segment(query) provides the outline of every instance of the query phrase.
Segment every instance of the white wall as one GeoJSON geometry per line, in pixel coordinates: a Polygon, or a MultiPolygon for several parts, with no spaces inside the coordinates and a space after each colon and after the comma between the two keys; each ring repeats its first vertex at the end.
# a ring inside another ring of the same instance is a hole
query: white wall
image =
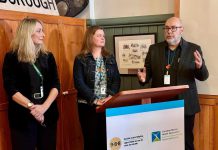
{"type": "Polygon", "coordinates": [[[185,28],[184,35],[185,39],[193,42],[199,44],[202,48],[202,49],[206,63],[207,66],[209,70],[209,79],[206,81],[202,82],[198,82],[198,85],[199,93],[204,94],[218,95],[218,65],[216,61],[217,59],[218,61],[218,12],[217,14],[218,6],[218,1],[216,0],[184,0],[180,0],[180,15],[183,22],[183,24],[185,28]]]}
{"type": "Polygon", "coordinates": [[[152,15],[167,14],[174,13],[174,0],[90,0],[88,8],[76,17],[82,18],[93,19],[113,18],[124,17],[141,16],[152,15]],[[90,4],[92,5],[94,6],[90,6],[90,4]]]}

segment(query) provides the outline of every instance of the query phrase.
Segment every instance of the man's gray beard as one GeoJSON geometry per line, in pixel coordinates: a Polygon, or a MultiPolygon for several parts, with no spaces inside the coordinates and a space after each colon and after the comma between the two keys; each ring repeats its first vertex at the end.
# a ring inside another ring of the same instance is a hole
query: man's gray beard
{"type": "Polygon", "coordinates": [[[181,36],[180,36],[175,39],[170,40],[166,40],[168,44],[172,46],[176,45],[180,42],[181,38],[181,36]]]}

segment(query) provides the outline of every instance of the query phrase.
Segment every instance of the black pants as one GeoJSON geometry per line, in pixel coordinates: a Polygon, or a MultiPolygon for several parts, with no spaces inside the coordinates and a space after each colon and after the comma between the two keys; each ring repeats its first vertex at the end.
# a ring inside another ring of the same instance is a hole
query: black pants
{"type": "Polygon", "coordinates": [[[12,127],[11,128],[11,136],[12,146],[12,150],[36,150],[37,147],[37,150],[56,150],[56,133],[57,125],[55,124],[51,126],[44,127],[40,125],[37,121],[33,120],[29,122],[26,128],[12,127]]]}
{"type": "Polygon", "coordinates": [[[190,115],[192,116],[185,116],[185,150],[194,150],[194,138],[193,131],[194,125],[195,115],[190,115]]]}
{"type": "Polygon", "coordinates": [[[95,108],[94,106],[90,106],[86,104],[83,104],[79,103],[78,106],[79,113],[79,117],[82,129],[84,141],[84,150],[106,150],[106,122],[105,113],[96,113],[95,108]]]}

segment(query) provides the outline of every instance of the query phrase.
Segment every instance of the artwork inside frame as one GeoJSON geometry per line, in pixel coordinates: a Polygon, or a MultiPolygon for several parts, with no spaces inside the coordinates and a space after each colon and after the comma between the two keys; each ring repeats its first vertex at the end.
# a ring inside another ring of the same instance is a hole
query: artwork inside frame
{"type": "Polygon", "coordinates": [[[148,52],[149,46],[155,43],[156,34],[154,33],[148,33],[150,34],[146,34],[122,35],[114,35],[114,41],[115,55],[118,66],[118,67],[120,74],[137,74],[138,69],[142,69],[144,66],[144,62],[148,52]]]}

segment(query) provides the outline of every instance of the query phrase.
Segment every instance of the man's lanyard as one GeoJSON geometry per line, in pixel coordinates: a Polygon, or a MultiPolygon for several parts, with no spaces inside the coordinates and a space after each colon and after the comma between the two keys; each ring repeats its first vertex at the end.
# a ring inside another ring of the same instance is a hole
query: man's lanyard
{"type": "Polygon", "coordinates": [[[40,71],[35,64],[32,64],[35,70],[41,79],[41,85],[43,85],[43,76],[40,71]]]}
{"type": "Polygon", "coordinates": [[[167,72],[166,70],[166,75],[170,74],[169,73],[168,71],[169,71],[171,67],[174,60],[175,54],[176,56],[176,51],[173,51],[173,55],[171,59],[170,58],[170,50],[168,50],[168,55],[166,68],[167,72]]]}
{"type": "Polygon", "coordinates": [[[171,79],[170,78],[169,71],[173,63],[175,55],[176,55],[176,51],[173,51],[173,55],[171,59],[170,58],[170,51],[168,48],[168,55],[166,69],[166,74],[164,76],[164,85],[170,85],[171,80],[170,82],[171,79]]]}

